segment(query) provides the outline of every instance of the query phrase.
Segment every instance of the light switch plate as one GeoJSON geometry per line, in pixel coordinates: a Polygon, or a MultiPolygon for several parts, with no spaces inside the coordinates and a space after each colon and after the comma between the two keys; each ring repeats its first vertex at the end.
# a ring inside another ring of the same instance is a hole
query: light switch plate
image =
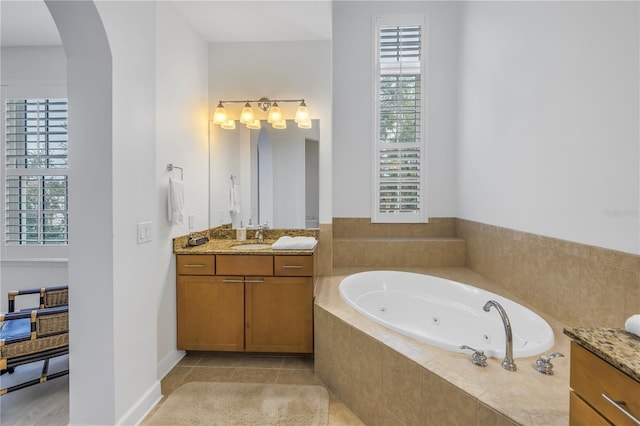
{"type": "Polygon", "coordinates": [[[151,235],[151,222],[141,222],[137,224],[137,243],[140,244],[149,242],[152,240],[151,235]]]}

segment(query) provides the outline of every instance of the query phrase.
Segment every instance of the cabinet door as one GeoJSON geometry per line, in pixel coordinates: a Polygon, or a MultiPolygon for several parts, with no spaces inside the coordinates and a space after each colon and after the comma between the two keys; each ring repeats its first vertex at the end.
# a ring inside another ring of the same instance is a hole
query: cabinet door
{"type": "Polygon", "coordinates": [[[244,344],[243,322],[244,318],[244,286],[242,277],[200,276],[177,276],[177,320],[178,328],[177,333],[178,349],[193,350],[242,351],[244,344]]]}
{"type": "Polygon", "coordinates": [[[313,279],[309,277],[245,277],[245,347],[246,351],[265,352],[278,352],[309,353],[313,352],[313,279]]]}

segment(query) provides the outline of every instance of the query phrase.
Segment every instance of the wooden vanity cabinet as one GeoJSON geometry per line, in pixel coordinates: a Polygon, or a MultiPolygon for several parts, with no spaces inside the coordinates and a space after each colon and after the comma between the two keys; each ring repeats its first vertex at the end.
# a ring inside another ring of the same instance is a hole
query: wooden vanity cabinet
{"type": "Polygon", "coordinates": [[[242,351],[244,346],[244,286],[241,279],[230,283],[226,277],[210,276],[183,276],[177,277],[177,341],[179,349],[210,351],[242,351]]]}
{"type": "Polygon", "coordinates": [[[640,417],[640,383],[575,342],[571,342],[570,397],[570,425],[574,426],[581,425],[638,425],[625,414],[613,404],[616,403],[636,419],[640,417]],[[607,400],[605,396],[609,397],[613,402],[607,400]]]}
{"type": "Polygon", "coordinates": [[[271,352],[313,353],[313,288],[315,280],[315,256],[253,255],[222,255],[177,255],[177,299],[178,349],[191,350],[271,352]]]}
{"type": "Polygon", "coordinates": [[[274,256],[275,276],[245,282],[245,350],[253,352],[284,352],[307,353],[313,352],[313,293],[314,279],[313,256],[274,256]]]}

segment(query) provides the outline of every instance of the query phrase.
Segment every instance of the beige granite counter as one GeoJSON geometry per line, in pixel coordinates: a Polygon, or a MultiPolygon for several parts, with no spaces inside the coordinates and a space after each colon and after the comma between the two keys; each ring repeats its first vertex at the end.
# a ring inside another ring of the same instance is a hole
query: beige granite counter
{"type": "Polygon", "coordinates": [[[636,380],[640,382],[640,337],[636,336],[621,329],[599,328],[565,328],[563,332],[577,343],[609,363],[636,380]]]}
{"type": "MultiPolygon", "coordinates": [[[[247,230],[247,238],[244,242],[236,240],[236,230],[227,225],[222,226],[198,232],[198,234],[205,235],[210,239],[207,243],[197,246],[188,246],[187,244],[190,234],[177,237],[173,239],[173,252],[176,254],[200,254],[204,255],[208,254],[269,255],[312,255],[318,247],[311,250],[274,250],[270,248],[256,249],[249,246],[245,249],[241,248],[234,248],[234,246],[255,244],[258,241],[254,238],[255,230],[247,230]]],[[[269,245],[275,243],[280,236],[312,236],[318,239],[318,230],[314,229],[264,229],[264,243],[269,245]]]]}

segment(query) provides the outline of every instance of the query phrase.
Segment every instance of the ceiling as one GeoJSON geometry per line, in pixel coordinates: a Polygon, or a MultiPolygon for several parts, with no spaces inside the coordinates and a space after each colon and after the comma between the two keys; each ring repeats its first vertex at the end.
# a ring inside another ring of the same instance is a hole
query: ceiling
{"type": "MultiPolygon", "coordinates": [[[[203,0],[198,1],[184,0],[169,1],[206,41],[211,42],[288,41],[299,40],[329,40],[331,36],[331,1],[323,0],[276,1],[272,0],[235,1],[203,0]]],[[[3,47],[10,46],[42,46],[61,45],[60,37],[46,6],[42,0],[0,0],[0,43],[3,47]]]]}

